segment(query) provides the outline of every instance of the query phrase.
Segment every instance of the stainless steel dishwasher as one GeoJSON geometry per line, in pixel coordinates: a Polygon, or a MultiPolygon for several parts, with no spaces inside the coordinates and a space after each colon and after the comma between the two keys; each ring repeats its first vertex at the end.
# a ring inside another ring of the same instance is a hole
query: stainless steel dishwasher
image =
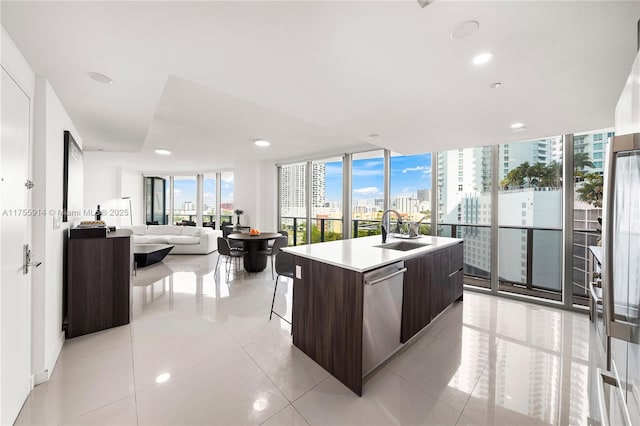
{"type": "Polygon", "coordinates": [[[364,274],[363,328],[363,377],[373,370],[402,346],[400,341],[401,335],[402,302],[403,294],[403,275],[406,269],[401,261],[369,272],[364,274]]]}

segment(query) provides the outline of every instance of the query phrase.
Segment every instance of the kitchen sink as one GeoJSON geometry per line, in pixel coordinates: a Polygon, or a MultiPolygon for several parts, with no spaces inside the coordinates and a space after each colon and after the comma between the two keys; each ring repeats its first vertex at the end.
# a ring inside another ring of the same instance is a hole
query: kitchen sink
{"type": "Polygon", "coordinates": [[[424,243],[405,241],[397,241],[399,242],[394,242],[373,246],[379,248],[395,250],[403,251],[407,251],[424,247],[432,245],[428,243],[424,243]]]}

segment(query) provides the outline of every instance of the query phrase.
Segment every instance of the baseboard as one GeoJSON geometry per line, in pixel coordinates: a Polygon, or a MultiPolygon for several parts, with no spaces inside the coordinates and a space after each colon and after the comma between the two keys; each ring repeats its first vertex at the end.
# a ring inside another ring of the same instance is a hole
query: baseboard
{"type": "Polygon", "coordinates": [[[45,370],[41,372],[34,375],[34,381],[36,385],[43,383],[49,380],[57,362],[65,340],[65,335],[62,331],[54,349],[47,360],[45,367],[45,370]]]}

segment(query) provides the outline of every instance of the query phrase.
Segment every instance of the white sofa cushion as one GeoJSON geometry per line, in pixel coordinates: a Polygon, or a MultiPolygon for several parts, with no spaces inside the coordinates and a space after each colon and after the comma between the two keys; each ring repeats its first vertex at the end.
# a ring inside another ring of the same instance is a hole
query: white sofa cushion
{"type": "Polygon", "coordinates": [[[216,250],[217,244],[217,237],[222,235],[222,231],[207,227],[188,227],[168,225],[138,225],[134,226],[122,226],[123,229],[129,229],[133,231],[133,240],[134,244],[171,244],[175,247],[171,250],[170,254],[207,254],[216,250]]]}
{"type": "Polygon", "coordinates": [[[189,236],[198,237],[202,234],[202,228],[186,226],[184,227],[183,227],[181,235],[189,236]]]}
{"type": "Polygon", "coordinates": [[[147,226],[145,225],[134,225],[127,228],[131,229],[134,234],[139,235],[144,235],[146,234],[147,226]]]}
{"type": "Polygon", "coordinates": [[[134,235],[134,244],[168,244],[171,236],[167,235],[134,235]]]}
{"type": "Polygon", "coordinates": [[[152,225],[147,227],[146,235],[181,235],[182,233],[183,227],[179,226],[171,225],[152,225]]]}
{"type": "Polygon", "coordinates": [[[201,238],[200,236],[177,235],[171,235],[167,236],[168,244],[183,245],[188,244],[200,244],[201,238]]]}

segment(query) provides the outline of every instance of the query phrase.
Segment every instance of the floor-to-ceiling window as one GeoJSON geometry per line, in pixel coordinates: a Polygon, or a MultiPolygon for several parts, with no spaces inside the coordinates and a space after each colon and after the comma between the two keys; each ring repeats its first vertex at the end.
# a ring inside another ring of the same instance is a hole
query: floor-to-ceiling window
{"type": "MultiPolygon", "coordinates": [[[[380,234],[380,221],[384,206],[384,150],[366,152],[353,154],[352,161],[352,192],[351,197],[352,209],[352,237],[357,237],[380,234]]],[[[394,216],[392,222],[397,221],[394,216]]]]}
{"type": "Polygon", "coordinates": [[[203,181],[203,195],[202,216],[203,226],[215,227],[217,198],[216,197],[216,174],[205,174],[203,181]]]}
{"type": "Polygon", "coordinates": [[[342,158],[332,158],[312,162],[311,197],[311,213],[312,227],[311,242],[314,243],[328,241],[332,241],[342,239],[343,233],[343,212],[342,208],[343,186],[343,162],[342,158]]]}
{"type": "Polygon", "coordinates": [[[604,161],[607,146],[614,133],[609,129],[574,135],[573,166],[574,207],[573,212],[573,264],[572,283],[573,303],[580,305],[587,305],[589,296],[588,255],[588,246],[597,246],[601,237],[601,225],[599,221],[602,216],[602,209],[604,161]]]}
{"type": "Polygon", "coordinates": [[[429,235],[431,231],[431,205],[432,191],[431,184],[432,180],[431,153],[412,155],[401,155],[392,153],[390,157],[390,208],[394,209],[402,215],[403,222],[420,222],[420,234],[429,235]]]}
{"type": "Polygon", "coordinates": [[[167,224],[167,218],[165,214],[166,206],[166,179],[159,177],[145,177],[145,224],[167,224]]]}
{"type": "Polygon", "coordinates": [[[280,166],[280,197],[279,201],[280,217],[280,229],[289,232],[289,245],[307,244],[306,221],[306,179],[307,163],[299,163],[280,166]]]}
{"type": "Polygon", "coordinates": [[[535,296],[558,301],[562,300],[562,211],[563,207],[562,184],[562,137],[553,137],[544,139],[499,145],[498,169],[500,185],[498,199],[498,239],[499,290],[535,296]]]}
{"type": "MultiPolygon", "coordinates": [[[[233,219],[235,207],[234,206],[234,173],[230,171],[220,173],[221,184],[220,205],[222,225],[234,223],[238,219],[233,219]]],[[[241,209],[241,206],[237,207],[241,209]]]]}
{"type": "Polygon", "coordinates": [[[176,224],[184,225],[183,224],[195,226],[197,205],[196,190],[196,180],[195,176],[174,176],[174,197],[173,212],[175,225],[176,224]]]}
{"type": "Polygon", "coordinates": [[[491,243],[492,187],[492,148],[488,146],[447,151],[438,154],[437,180],[438,190],[438,235],[464,238],[464,262],[465,284],[491,288],[491,243]]]}

